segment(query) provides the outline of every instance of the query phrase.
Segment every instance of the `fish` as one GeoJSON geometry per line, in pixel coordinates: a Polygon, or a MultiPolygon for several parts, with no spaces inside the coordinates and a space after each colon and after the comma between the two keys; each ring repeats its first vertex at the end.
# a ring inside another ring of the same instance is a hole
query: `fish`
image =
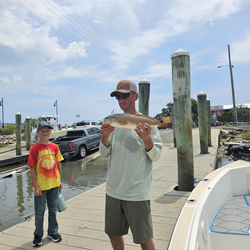
{"type": "Polygon", "coordinates": [[[159,121],[152,117],[140,114],[136,114],[136,115],[122,113],[120,114],[113,114],[108,116],[103,119],[104,122],[110,122],[110,125],[114,127],[126,129],[136,129],[136,126],[140,123],[144,124],[147,123],[152,127],[152,126],[155,127],[161,126],[161,121],[159,121]]]}

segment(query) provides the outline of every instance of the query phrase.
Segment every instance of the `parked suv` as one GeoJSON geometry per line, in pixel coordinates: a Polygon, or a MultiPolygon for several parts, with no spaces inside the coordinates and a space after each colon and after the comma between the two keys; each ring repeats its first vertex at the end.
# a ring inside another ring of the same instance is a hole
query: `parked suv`
{"type": "Polygon", "coordinates": [[[75,127],[73,128],[78,129],[80,129],[88,127],[96,127],[100,128],[100,126],[97,122],[88,120],[82,120],[84,121],[77,122],[75,127]]]}

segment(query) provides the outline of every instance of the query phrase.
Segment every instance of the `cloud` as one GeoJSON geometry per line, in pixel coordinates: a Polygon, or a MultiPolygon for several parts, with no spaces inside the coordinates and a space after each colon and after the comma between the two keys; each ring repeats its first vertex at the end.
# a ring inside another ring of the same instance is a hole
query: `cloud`
{"type": "MultiPolygon", "coordinates": [[[[245,33],[246,33],[245,37],[244,37],[236,42],[231,44],[230,46],[231,58],[234,63],[238,62],[241,63],[246,63],[250,62],[250,37],[249,30],[250,32],[249,28],[245,33]]],[[[228,61],[228,56],[227,59],[228,61]]]]}
{"type": "Polygon", "coordinates": [[[13,13],[7,10],[0,12],[4,15],[0,15],[0,20],[1,24],[0,29],[0,44],[7,47],[14,49],[18,53],[26,54],[27,53],[34,58],[34,57],[42,61],[42,60],[48,63],[59,61],[64,61],[72,59],[76,59],[80,57],[86,57],[86,53],[85,48],[89,44],[83,41],[78,42],[72,41],[74,42],[69,43],[68,47],[64,49],[60,44],[59,46],[59,39],[55,36],[51,36],[51,28],[48,24],[44,24],[38,27],[33,27],[33,22],[29,22],[29,19],[25,20],[21,19],[13,13]]]}
{"type": "Polygon", "coordinates": [[[195,69],[202,70],[214,70],[221,64],[217,63],[211,63],[211,64],[200,66],[195,69]]]}
{"type": "Polygon", "coordinates": [[[63,77],[72,78],[85,78],[89,74],[86,70],[82,69],[83,70],[75,68],[74,68],[71,66],[67,68],[62,72],[63,77]]]}
{"type": "Polygon", "coordinates": [[[129,62],[134,60],[140,56],[149,54],[154,49],[158,48],[169,39],[172,39],[192,29],[196,25],[202,25],[205,23],[212,25],[215,20],[226,18],[230,15],[239,11],[246,3],[245,1],[231,0],[232,1],[223,0],[219,1],[215,0],[210,1],[198,0],[192,0],[190,1],[182,0],[171,2],[164,2],[169,7],[162,8],[167,10],[164,15],[164,18],[155,23],[155,27],[141,32],[138,30],[139,35],[137,36],[130,37],[121,41],[113,41],[113,50],[120,56],[129,62]]]}
{"type": "Polygon", "coordinates": [[[166,63],[164,64],[159,64],[151,65],[147,70],[148,73],[145,77],[149,79],[160,78],[171,78],[171,65],[170,63],[166,63]]]}

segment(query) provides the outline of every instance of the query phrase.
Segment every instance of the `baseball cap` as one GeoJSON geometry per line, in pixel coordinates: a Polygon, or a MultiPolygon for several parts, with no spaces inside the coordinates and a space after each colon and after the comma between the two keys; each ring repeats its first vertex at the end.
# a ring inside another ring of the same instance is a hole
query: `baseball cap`
{"type": "Polygon", "coordinates": [[[114,91],[109,95],[112,97],[117,95],[117,92],[126,93],[128,93],[132,91],[136,93],[137,93],[137,87],[135,83],[133,81],[129,80],[121,80],[117,85],[116,91],[114,91]]]}
{"type": "Polygon", "coordinates": [[[37,126],[37,130],[38,130],[44,127],[49,127],[47,128],[53,129],[53,127],[51,127],[49,123],[45,121],[40,121],[37,126]]]}

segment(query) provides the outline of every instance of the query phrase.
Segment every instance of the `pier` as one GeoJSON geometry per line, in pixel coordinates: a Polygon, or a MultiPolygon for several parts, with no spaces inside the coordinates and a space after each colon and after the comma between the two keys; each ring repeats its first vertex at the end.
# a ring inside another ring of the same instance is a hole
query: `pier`
{"type": "MultiPolygon", "coordinates": [[[[108,236],[104,233],[105,191],[105,183],[99,186],[67,201],[67,209],[58,214],[59,233],[63,236],[61,243],[54,243],[50,240],[46,238],[46,230],[44,233],[42,249],[49,249],[74,250],[79,249],[108,250],[112,249],[108,236]]],[[[151,204],[154,232],[154,237],[155,249],[161,250],[167,249],[176,221],[183,206],[190,192],[176,191],[173,189],[178,185],[177,168],[177,148],[164,144],[161,157],[159,161],[153,163],[153,178],[151,194],[151,204]]],[[[217,144],[217,138],[219,133],[219,129],[211,129],[211,138],[212,146],[208,148],[208,154],[200,154],[199,131],[197,128],[192,130],[194,163],[194,177],[198,181],[203,178],[212,171],[216,160],[217,144]]],[[[0,232],[0,250],[21,249],[33,249],[32,244],[34,228],[34,218],[16,225],[4,231],[0,232]]],[[[141,249],[140,246],[133,243],[131,232],[124,238],[126,250],[141,249]]],[[[44,221],[44,229],[47,230],[47,212],[44,221]]],[[[161,132],[163,138],[165,134],[161,132]]]]}

